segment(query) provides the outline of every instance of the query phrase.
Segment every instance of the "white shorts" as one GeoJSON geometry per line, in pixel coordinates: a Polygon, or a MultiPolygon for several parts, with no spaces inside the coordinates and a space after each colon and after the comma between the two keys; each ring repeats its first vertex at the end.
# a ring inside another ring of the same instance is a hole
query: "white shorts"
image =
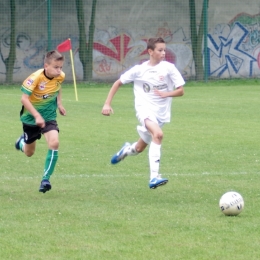
{"type": "Polygon", "coordinates": [[[145,126],[145,119],[148,119],[152,121],[153,122],[157,123],[160,127],[161,129],[164,124],[164,123],[158,121],[156,117],[153,115],[149,114],[149,115],[144,112],[138,112],[137,111],[136,116],[141,125],[138,125],[137,127],[137,131],[140,137],[146,144],[150,144],[152,137],[150,133],[146,127],[145,126]]]}

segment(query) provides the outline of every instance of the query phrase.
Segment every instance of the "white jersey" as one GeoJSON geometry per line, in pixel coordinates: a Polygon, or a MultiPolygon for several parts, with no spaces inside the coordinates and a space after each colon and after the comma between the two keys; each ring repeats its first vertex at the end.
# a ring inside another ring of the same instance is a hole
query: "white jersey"
{"type": "Polygon", "coordinates": [[[120,76],[120,81],[124,84],[134,82],[135,108],[137,113],[144,111],[151,114],[155,116],[159,122],[163,123],[170,122],[171,114],[171,107],[172,97],[163,98],[155,94],[153,90],[157,89],[164,92],[171,91],[178,87],[183,86],[185,82],[179,71],[177,69],[174,64],[170,63],[166,61],[161,61],[158,65],[154,66],[148,66],[148,60],[140,65],[136,65],[126,72],[120,76]]]}

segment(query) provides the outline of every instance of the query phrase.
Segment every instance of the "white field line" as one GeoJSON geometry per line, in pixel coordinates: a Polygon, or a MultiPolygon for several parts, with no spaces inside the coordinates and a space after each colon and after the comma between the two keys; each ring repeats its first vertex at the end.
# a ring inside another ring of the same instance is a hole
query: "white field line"
{"type": "MultiPolygon", "coordinates": [[[[130,177],[128,178],[136,177],[140,177],[147,176],[149,175],[144,173],[142,174],[135,174],[137,173],[129,174],[63,174],[57,173],[59,174],[53,174],[52,178],[63,179],[72,179],[93,178],[123,178],[130,177]]],[[[247,175],[251,176],[255,174],[259,174],[260,172],[255,173],[239,172],[222,173],[212,172],[204,172],[200,174],[186,173],[171,173],[167,174],[165,173],[164,172],[163,177],[196,177],[196,178],[204,176],[210,177],[211,176],[226,176],[243,175],[247,175]]],[[[17,180],[26,179],[38,179],[42,176],[41,175],[29,176],[19,175],[21,176],[3,176],[2,175],[1,180],[14,180],[19,179],[17,180]]]]}

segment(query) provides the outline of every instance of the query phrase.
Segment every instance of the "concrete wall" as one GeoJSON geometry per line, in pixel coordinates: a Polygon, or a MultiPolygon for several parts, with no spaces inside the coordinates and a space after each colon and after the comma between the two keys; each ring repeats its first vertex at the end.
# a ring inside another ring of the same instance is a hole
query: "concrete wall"
{"type": "MultiPolygon", "coordinates": [[[[175,63],[186,79],[194,76],[194,66],[191,48],[189,21],[189,10],[188,1],[172,0],[146,0],[142,1],[138,0],[125,1],[121,0],[98,0],[96,12],[95,35],[94,40],[93,77],[98,80],[114,80],[126,69],[149,58],[145,53],[146,41],[149,37],[162,36],[167,43],[167,60],[175,63]]],[[[208,21],[208,37],[209,71],[210,76],[219,78],[250,77],[260,77],[260,23],[259,3],[255,0],[248,1],[244,0],[209,0],[208,21]]],[[[37,0],[17,0],[16,15],[17,19],[16,32],[16,50],[17,58],[14,70],[14,81],[21,82],[29,74],[43,66],[42,60],[48,45],[47,22],[47,1],[37,0]]],[[[77,80],[81,80],[83,75],[81,63],[78,56],[78,29],[75,2],[67,0],[52,0],[52,44],[53,48],[66,39],[71,37],[75,69],[77,80]]],[[[0,0],[0,83],[5,81],[5,67],[3,61],[8,55],[10,39],[10,17],[9,0],[0,0]]],[[[66,61],[64,68],[68,81],[72,81],[71,61],[69,53],[65,53],[66,61]]],[[[85,6],[86,34],[88,32],[91,10],[91,1],[87,0],[85,6]]],[[[197,24],[199,24],[203,0],[196,0],[197,24]]]]}

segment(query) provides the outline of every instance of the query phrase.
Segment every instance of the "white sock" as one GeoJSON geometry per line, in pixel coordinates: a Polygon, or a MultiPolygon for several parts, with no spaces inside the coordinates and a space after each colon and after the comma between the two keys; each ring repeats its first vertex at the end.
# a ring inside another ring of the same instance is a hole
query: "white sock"
{"type": "Polygon", "coordinates": [[[154,178],[158,177],[159,173],[160,160],[161,154],[161,145],[156,144],[153,142],[151,142],[149,149],[149,155],[150,173],[150,180],[152,180],[154,178]]]}
{"type": "Polygon", "coordinates": [[[134,143],[130,145],[132,146],[127,147],[124,152],[125,154],[126,152],[126,154],[131,156],[132,155],[136,155],[139,153],[137,152],[135,147],[136,147],[137,142],[134,143]]]}

